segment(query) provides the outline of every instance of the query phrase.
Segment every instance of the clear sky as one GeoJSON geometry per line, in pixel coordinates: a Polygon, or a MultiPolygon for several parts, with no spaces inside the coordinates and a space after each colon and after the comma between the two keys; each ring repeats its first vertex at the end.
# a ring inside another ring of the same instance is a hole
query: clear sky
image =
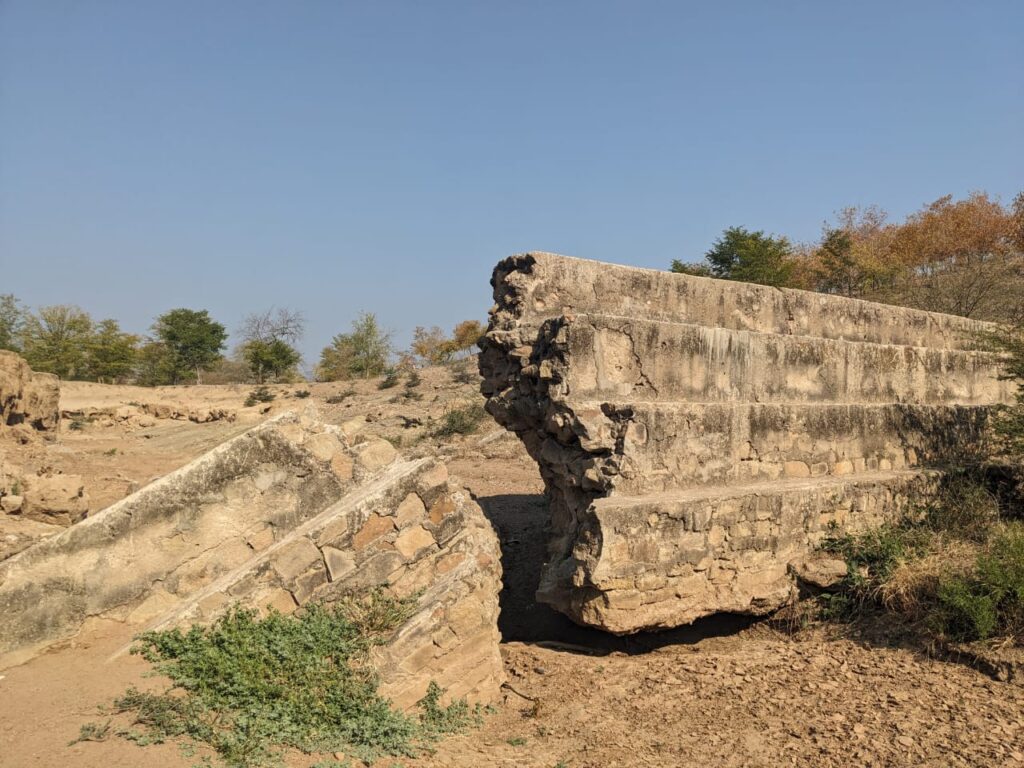
{"type": "Polygon", "coordinates": [[[875,202],[898,218],[940,196],[984,189],[1008,202],[1024,185],[1024,2],[701,2],[314,0],[0,0],[0,293],[13,292],[29,304],[73,303],[143,333],[157,313],[176,306],[206,308],[233,331],[246,312],[276,304],[303,310],[308,318],[307,362],[362,309],[372,311],[406,344],[413,327],[484,317],[490,304],[489,271],[506,254],[537,248],[637,266],[666,267],[673,258],[698,261],[723,227],[741,225],[812,241],[837,208],[875,202]]]}

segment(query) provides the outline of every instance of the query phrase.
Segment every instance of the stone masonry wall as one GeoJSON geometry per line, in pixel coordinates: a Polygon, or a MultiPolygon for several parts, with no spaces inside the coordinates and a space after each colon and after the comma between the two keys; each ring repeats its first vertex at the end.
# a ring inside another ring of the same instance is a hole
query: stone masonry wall
{"type": "Polygon", "coordinates": [[[499,262],[492,278],[495,303],[479,360],[488,412],[522,439],[544,477],[551,510],[549,554],[537,596],[578,621],[620,633],[678,625],[717,611],[764,613],[784,603],[793,587],[788,566],[817,543],[830,519],[848,531],[874,525],[926,496],[936,481],[932,469],[973,450],[983,438],[991,406],[1011,399],[1010,383],[998,380],[998,359],[975,348],[983,324],[961,318],[812,293],[629,268],[533,252],[499,262]]]}

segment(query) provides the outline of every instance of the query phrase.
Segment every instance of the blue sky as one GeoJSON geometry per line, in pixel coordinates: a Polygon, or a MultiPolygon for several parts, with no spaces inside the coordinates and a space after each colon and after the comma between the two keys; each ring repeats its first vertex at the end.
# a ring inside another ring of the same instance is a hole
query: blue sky
{"type": "Polygon", "coordinates": [[[876,203],[898,218],[940,196],[984,189],[1008,202],[1024,185],[1024,6],[1022,2],[609,2],[375,1],[0,0],[0,293],[13,292],[29,304],[72,303],[143,333],[157,313],[176,306],[206,308],[232,330],[247,312],[276,304],[303,310],[309,322],[303,349],[311,363],[334,332],[344,331],[360,310],[373,311],[404,345],[415,327],[484,317],[490,303],[489,270],[504,255],[536,248],[638,266],[665,267],[675,258],[697,261],[722,229],[737,224],[810,241],[841,206],[876,203]]]}

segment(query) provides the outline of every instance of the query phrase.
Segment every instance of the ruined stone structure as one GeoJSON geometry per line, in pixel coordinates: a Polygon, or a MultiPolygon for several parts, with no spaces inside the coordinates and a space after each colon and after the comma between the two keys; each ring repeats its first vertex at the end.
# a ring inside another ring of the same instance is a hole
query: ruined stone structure
{"type": "Polygon", "coordinates": [[[504,675],[498,649],[497,615],[501,573],[497,539],[478,506],[448,476],[445,466],[433,459],[401,460],[390,443],[319,423],[312,414],[287,413],[266,422],[100,512],[0,563],[0,667],[19,662],[58,640],[86,631],[96,622],[119,621],[134,631],[210,621],[235,604],[290,612],[305,603],[383,586],[399,596],[417,595],[417,611],[376,656],[383,693],[404,709],[416,704],[432,679],[456,696],[482,702],[495,701],[504,675]]]}
{"type": "Polygon", "coordinates": [[[479,361],[490,414],[520,437],[540,467],[551,503],[551,539],[538,597],[579,622],[619,633],[677,626],[714,612],[766,613],[787,602],[793,589],[792,567],[835,525],[845,531],[874,526],[928,496],[943,461],[971,448],[982,433],[991,405],[1011,400],[1011,384],[997,379],[997,359],[974,348],[981,324],[965,319],[813,293],[609,265],[538,252],[506,258],[493,271],[494,305],[479,361]]]}
{"type": "Polygon", "coordinates": [[[59,422],[59,379],[56,375],[32,371],[27,362],[14,352],[0,349],[0,434],[20,425],[39,431],[54,430],[59,422]]]}

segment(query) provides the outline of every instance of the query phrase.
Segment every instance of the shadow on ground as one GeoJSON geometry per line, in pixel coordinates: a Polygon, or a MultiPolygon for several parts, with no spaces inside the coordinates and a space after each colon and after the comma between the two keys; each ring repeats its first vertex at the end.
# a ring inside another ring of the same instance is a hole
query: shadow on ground
{"type": "Polygon", "coordinates": [[[733,634],[753,624],[756,619],[746,616],[723,614],[702,619],[689,626],[661,632],[647,632],[621,637],[578,625],[546,605],[536,602],[535,595],[546,553],[548,509],[545,497],[540,494],[506,494],[481,497],[476,499],[498,534],[502,549],[503,587],[500,599],[499,629],[505,642],[515,641],[547,645],[554,648],[600,655],[615,652],[638,654],[675,644],[693,644],[708,638],[733,634]]]}

